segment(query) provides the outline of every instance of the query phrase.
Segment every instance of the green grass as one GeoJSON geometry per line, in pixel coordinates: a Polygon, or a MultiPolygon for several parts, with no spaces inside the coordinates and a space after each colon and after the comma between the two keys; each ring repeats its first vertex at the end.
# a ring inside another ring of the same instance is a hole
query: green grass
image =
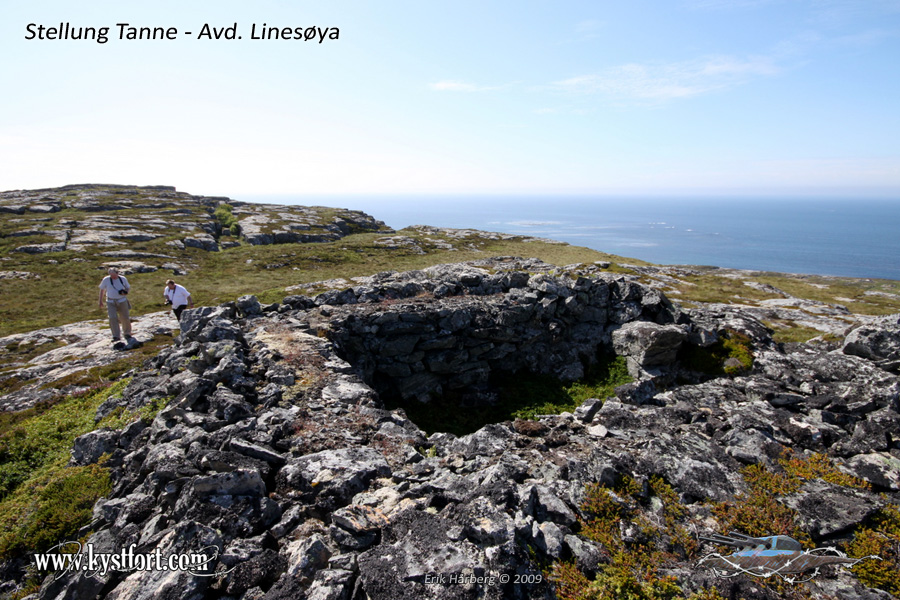
{"type": "Polygon", "coordinates": [[[784,343],[802,343],[821,336],[825,341],[836,342],[842,341],[842,337],[805,326],[795,325],[791,321],[775,320],[762,322],[774,332],[772,337],[774,341],[784,343]]]}
{"type": "Polygon", "coordinates": [[[70,396],[55,404],[43,404],[21,412],[0,414],[0,559],[7,559],[29,551],[40,551],[69,538],[90,520],[92,506],[99,497],[109,492],[109,478],[107,470],[100,465],[70,468],[66,466],[74,439],[95,429],[94,418],[97,407],[112,395],[119,393],[129,381],[123,380],[114,385],[79,396],[70,396]]]}
{"type": "Polygon", "coordinates": [[[439,431],[462,435],[474,432],[487,424],[519,419],[536,419],[538,415],[556,414],[573,410],[588,398],[605,398],[612,395],[615,387],[631,381],[623,357],[602,356],[597,364],[590,368],[583,379],[572,383],[565,383],[551,376],[519,372],[514,374],[495,374],[491,379],[491,387],[500,395],[497,404],[460,407],[460,394],[448,393],[424,403],[417,401],[401,402],[396,399],[384,398],[388,408],[403,408],[411,420],[429,434],[439,431]]]}
{"type": "Polygon", "coordinates": [[[820,301],[830,304],[844,305],[852,312],[860,314],[875,315],[892,314],[900,311],[900,300],[881,296],[864,295],[866,291],[876,291],[900,295],[900,282],[887,280],[844,278],[813,276],[793,276],[774,273],[767,273],[758,277],[754,277],[757,281],[775,286],[794,296],[806,299],[820,301]],[[854,302],[848,302],[842,298],[850,299],[854,302]],[[824,284],[827,288],[817,287],[824,284]]]}
{"type": "MultiPolygon", "coordinates": [[[[536,242],[475,240],[456,243],[460,246],[475,242],[479,250],[430,250],[422,256],[405,250],[388,250],[373,243],[384,234],[355,234],[334,242],[259,246],[244,245],[220,252],[209,252],[192,248],[179,251],[165,245],[165,239],[127,245],[129,249],[171,255],[177,259],[150,259],[147,263],[172,261],[188,266],[189,274],[174,278],[190,291],[197,306],[217,305],[247,294],[257,295],[262,302],[280,301],[287,294],[285,287],[327,279],[368,275],[382,271],[420,269],[437,264],[479,259],[500,255],[535,257],[556,264],[568,264],[610,259],[609,255],[584,248],[536,242]]],[[[1,283],[3,296],[18,297],[20,302],[0,304],[0,336],[91,319],[104,319],[105,311],[97,306],[98,285],[105,273],[97,265],[114,259],[96,256],[104,248],[81,253],[72,251],[40,255],[13,254],[3,265],[4,270],[30,271],[41,275],[42,280],[6,280],[1,283]],[[86,259],[82,263],[71,259],[86,259]]],[[[151,273],[127,275],[132,291],[129,295],[133,316],[163,310],[162,289],[171,272],[162,270],[151,273]]]]}
{"type": "Polygon", "coordinates": [[[725,277],[713,274],[687,276],[679,278],[686,283],[673,286],[682,293],[676,296],[681,301],[708,303],[754,304],[758,301],[775,298],[781,298],[781,296],[758,290],[745,285],[742,280],[725,277]]]}
{"type": "Polygon", "coordinates": [[[70,541],[81,527],[90,522],[94,503],[111,490],[108,470],[99,464],[68,468],[64,458],[38,470],[13,493],[0,504],[0,559],[8,559],[30,552],[39,552],[47,549],[62,541],[70,541]]]}
{"type": "Polygon", "coordinates": [[[497,386],[500,390],[501,405],[511,408],[511,417],[525,419],[535,419],[538,415],[557,414],[567,411],[572,411],[588,398],[598,398],[602,400],[613,395],[616,387],[634,381],[628,373],[625,358],[620,356],[602,355],[597,363],[588,368],[583,379],[567,384],[549,376],[525,374],[507,375],[498,378],[497,386]]]}
{"type": "Polygon", "coordinates": [[[75,438],[95,429],[94,416],[97,407],[111,395],[120,392],[127,383],[125,379],[116,384],[82,396],[70,396],[55,404],[42,404],[27,410],[14,413],[0,413],[0,501],[11,493],[28,478],[30,473],[62,459],[68,460],[69,451],[75,438]]]}

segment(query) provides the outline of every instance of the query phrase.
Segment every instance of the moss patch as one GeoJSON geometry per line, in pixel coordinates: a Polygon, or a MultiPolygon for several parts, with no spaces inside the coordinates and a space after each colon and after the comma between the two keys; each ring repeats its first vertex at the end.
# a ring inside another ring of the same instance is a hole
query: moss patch
{"type": "Polygon", "coordinates": [[[679,353],[679,358],[685,368],[714,377],[725,375],[734,376],[752,370],[753,361],[752,344],[748,336],[732,331],[727,331],[714,345],[704,348],[684,343],[679,353]]]}

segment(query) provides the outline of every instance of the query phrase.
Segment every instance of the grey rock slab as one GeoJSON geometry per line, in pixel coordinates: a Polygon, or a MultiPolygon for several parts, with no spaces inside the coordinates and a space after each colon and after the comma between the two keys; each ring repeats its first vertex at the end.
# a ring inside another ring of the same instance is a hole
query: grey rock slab
{"type": "Polygon", "coordinates": [[[532,516],[537,523],[552,522],[568,527],[574,526],[578,519],[574,511],[548,487],[541,485],[520,486],[519,494],[521,499],[520,503],[523,507],[525,514],[532,516]]]}
{"type": "Polygon", "coordinates": [[[317,571],[326,566],[332,555],[332,551],[329,547],[327,538],[317,533],[311,536],[291,541],[285,546],[285,553],[288,559],[287,571],[289,575],[301,579],[312,578],[317,571]]]}
{"type": "Polygon", "coordinates": [[[339,374],[335,380],[324,387],[321,393],[323,399],[327,401],[335,401],[347,404],[369,404],[376,396],[374,390],[354,376],[339,374]]]}
{"type": "Polygon", "coordinates": [[[345,448],[336,450],[329,450],[290,459],[277,476],[278,492],[287,495],[319,496],[323,495],[332,497],[341,504],[345,504],[356,494],[366,489],[371,481],[378,477],[388,476],[392,471],[383,455],[371,448],[345,448]]]}
{"type": "Polygon", "coordinates": [[[843,466],[842,470],[862,479],[873,485],[877,489],[885,489],[895,492],[900,491],[900,459],[888,453],[877,452],[859,455],[846,460],[843,466]]]}
{"type": "Polygon", "coordinates": [[[618,354],[632,357],[642,367],[664,366],[674,362],[678,349],[687,337],[686,332],[680,327],[673,325],[660,325],[650,322],[631,322],[623,325],[612,333],[613,345],[618,354]]]}
{"type": "Polygon", "coordinates": [[[111,453],[118,447],[118,443],[120,432],[105,428],[79,436],[74,442],[71,452],[71,459],[70,464],[81,466],[96,463],[102,455],[111,453]]]}
{"type": "Polygon", "coordinates": [[[211,529],[195,522],[185,522],[177,526],[165,535],[156,546],[162,556],[193,552],[206,554],[208,559],[204,565],[196,570],[197,576],[188,571],[149,570],[134,572],[113,588],[105,597],[111,600],[151,600],[159,598],[178,598],[186,600],[202,600],[213,578],[209,577],[216,562],[214,557],[221,551],[221,539],[217,533],[211,529]]]}
{"type": "Polygon", "coordinates": [[[850,332],[845,339],[842,350],[846,354],[850,354],[873,360],[895,360],[900,359],[900,326],[897,322],[898,316],[894,315],[883,320],[881,326],[865,325],[859,327],[850,332]]]}
{"type": "Polygon", "coordinates": [[[196,493],[203,494],[226,495],[242,495],[263,496],[266,492],[266,487],[258,471],[241,469],[229,472],[197,477],[190,483],[196,493]]]}
{"type": "Polygon", "coordinates": [[[798,492],[785,498],[783,503],[799,512],[799,525],[816,540],[847,532],[863,523],[883,507],[883,502],[871,494],[840,486],[827,483],[821,480],[815,480],[805,484],[798,492]]]}
{"type": "Polygon", "coordinates": [[[351,533],[357,535],[363,534],[380,529],[388,525],[389,522],[387,516],[379,509],[375,507],[353,504],[339,509],[331,513],[331,519],[334,524],[351,533]]]}
{"type": "Polygon", "coordinates": [[[281,454],[268,448],[237,438],[235,438],[229,441],[229,447],[234,451],[252,458],[258,459],[274,465],[283,465],[286,461],[285,457],[281,454]]]}

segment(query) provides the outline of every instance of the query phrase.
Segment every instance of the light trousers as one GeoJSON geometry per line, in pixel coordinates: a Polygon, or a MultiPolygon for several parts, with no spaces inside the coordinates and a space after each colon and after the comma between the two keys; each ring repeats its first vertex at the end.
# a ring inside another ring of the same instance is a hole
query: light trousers
{"type": "Polygon", "coordinates": [[[118,301],[113,301],[107,300],[107,309],[109,322],[113,338],[120,338],[120,322],[126,336],[131,336],[131,327],[129,309],[129,304],[127,300],[118,301]]]}

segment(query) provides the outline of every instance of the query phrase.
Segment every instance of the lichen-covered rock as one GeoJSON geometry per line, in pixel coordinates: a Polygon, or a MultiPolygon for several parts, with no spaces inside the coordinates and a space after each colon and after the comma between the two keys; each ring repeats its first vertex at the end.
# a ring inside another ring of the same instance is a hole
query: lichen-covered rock
{"type": "Polygon", "coordinates": [[[365,490],[370,482],[377,477],[382,477],[390,474],[390,468],[382,455],[373,449],[365,448],[348,448],[311,454],[289,460],[278,476],[278,492],[288,495],[301,495],[307,499],[318,498],[323,499],[330,504],[332,509],[344,505],[356,494],[365,490]]]}
{"type": "Polygon", "coordinates": [[[675,360],[679,349],[687,336],[683,329],[674,325],[661,325],[651,322],[639,322],[635,321],[623,325],[612,333],[613,347],[617,354],[626,356],[629,360],[629,370],[633,376],[639,377],[642,369],[670,366],[675,360]]]}
{"type": "MultiPolygon", "coordinates": [[[[275,308],[262,307],[251,296],[221,307],[185,310],[177,342],[138,370],[120,397],[111,398],[97,411],[100,417],[120,407],[137,410],[165,397],[169,401],[150,423],[138,421],[120,430],[101,430],[77,438],[72,464],[92,464],[108,453],[112,492],[95,504],[91,538],[96,548],[114,553],[135,543],[144,554],[216,551],[201,572],[109,573],[94,580],[77,573],[47,577],[40,598],[419,598],[552,598],[555,592],[541,570],[554,562],[572,561],[589,576],[603,577],[612,549],[585,536],[593,485],[599,483],[613,515],[633,515],[609,530],[627,549],[651,547],[650,532],[676,521],[703,535],[724,530],[726,511],[749,498],[752,472],[785,473],[786,460],[820,462],[837,474],[856,476],[854,487],[829,483],[816,475],[795,476],[792,493],[776,494],[775,503],[814,541],[842,546],[884,506],[900,504],[899,380],[884,368],[884,355],[856,356],[811,345],[778,346],[757,318],[734,307],[681,311],[657,291],[613,274],[559,278],[543,263],[506,258],[404,273],[380,273],[315,298],[294,295],[275,308]],[[470,434],[425,433],[400,409],[386,410],[387,400],[409,407],[441,393],[460,398],[460,411],[496,401],[493,374],[529,372],[574,377],[603,350],[628,355],[637,367],[638,380],[569,413],[486,424],[470,434]],[[687,345],[707,349],[720,335],[740,331],[753,343],[754,365],[740,376],[702,377],[680,368],[677,352],[687,345]]],[[[677,549],[660,559],[659,570],[688,593],[714,585],[729,597],[775,599],[778,593],[746,578],[717,580],[681,554],[674,528],[654,542],[677,549]]],[[[837,569],[816,579],[810,598],[884,598],[848,571],[837,569]]],[[[271,230],[297,232],[307,223],[286,219],[271,230]]],[[[21,574],[21,567],[8,563],[3,573],[21,574]]],[[[332,222],[334,235],[353,226],[332,222]]]]}
{"type": "Polygon", "coordinates": [[[861,326],[855,329],[845,338],[842,350],[846,354],[850,354],[877,361],[885,368],[897,372],[900,365],[900,317],[894,315],[879,319],[870,325],[861,326]]]}

